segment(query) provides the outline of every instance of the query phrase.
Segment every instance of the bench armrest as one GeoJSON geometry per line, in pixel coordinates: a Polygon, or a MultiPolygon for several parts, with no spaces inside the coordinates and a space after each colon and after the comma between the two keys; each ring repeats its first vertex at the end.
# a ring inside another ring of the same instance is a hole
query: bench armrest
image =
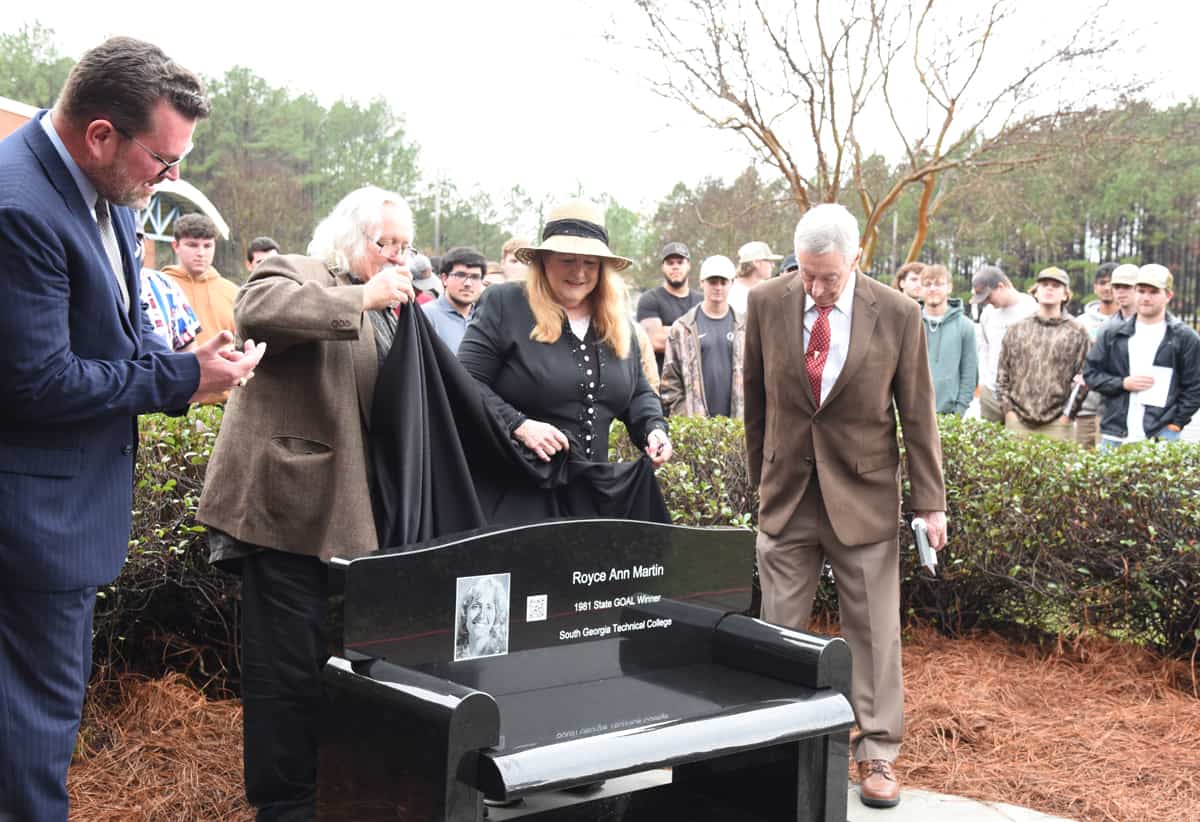
{"type": "Polygon", "coordinates": [[[729,614],[717,625],[713,638],[713,660],[729,667],[794,683],[813,689],[831,688],[850,698],[850,654],[848,646],[842,638],[828,638],[789,629],[738,614],[729,614]]]}
{"type": "Polygon", "coordinates": [[[333,656],[325,666],[323,677],[326,689],[331,692],[340,692],[363,702],[372,704],[387,712],[397,712],[416,721],[442,729],[460,750],[486,748],[498,744],[500,727],[499,709],[491,695],[465,686],[380,660],[353,662],[333,656]]]}

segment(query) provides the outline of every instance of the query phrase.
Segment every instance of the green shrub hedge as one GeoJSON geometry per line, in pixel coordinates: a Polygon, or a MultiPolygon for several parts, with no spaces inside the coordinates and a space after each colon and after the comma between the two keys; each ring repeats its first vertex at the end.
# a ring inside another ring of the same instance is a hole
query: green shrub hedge
{"type": "Polygon", "coordinates": [[[1144,443],[1111,451],[1093,451],[1039,437],[1017,438],[983,421],[945,418],[941,426],[951,532],[944,573],[935,581],[909,579],[906,601],[912,611],[935,617],[950,628],[984,626],[1075,634],[1094,630],[1173,655],[1190,655],[1200,637],[1200,445],[1144,443]]]}
{"type": "MultiPolygon", "coordinates": [[[[1197,648],[1200,620],[1200,446],[1143,444],[1111,452],[1093,452],[1041,438],[1020,439],[984,422],[948,417],[941,421],[951,538],[935,579],[916,571],[910,533],[902,528],[902,603],[907,614],[931,620],[952,632],[988,626],[1013,635],[1103,633],[1183,657],[1197,648]]],[[[100,671],[131,670],[154,674],[167,667],[186,671],[199,683],[236,686],[237,580],[208,566],[204,530],[194,519],[205,467],[222,416],[219,408],[201,407],[182,419],[148,415],[142,419],[130,556],[119,579],[100,591],[96,617],[96,662],[100,671]]],[[[673,520],[681,524],[754,526],[757,499],[746,476],[742,423],[735,420],[674,418],[671,425],[676,458],[658,473],[673,520]]],[[[630,459],[637,455],[619,424],[610,439],[612,458],[630,459]]],[[[822,584],[817,609],[834,607],[833,586],[822,584]]]]}
{"type": "Polygon", "coordinates": [[[237,685],[237,579],[208,565],[205,529],[194,521],[206,467],[223,413],[219,406],[193,407],[187,417],[143,416],[140,422],[140,441],[135,479],[131,542],[126,564],[117,580],[99,590],[94,625],[94,657],[98,677],[128,670],[156,676],[168,668],[186,672],[201,686],[212,683],[219,688],[237,685]]]}
{"type": "MultiPolygon", "coordinates": [[[[899,523],[902,549],[902,603],[907,614],[929,620],[953,632],[988,626],[1011,635],[1082,634],[1095,630],[1172,655],[1190,655],[1200,636],[1200,445],[1146,443],[1103,453],[1040,437],[1020,438],[981,420],[941,417],[940,421],[948,499],[949,541],[934,579],[917,570],[910,531],[899,523]]],[[[672,518],[682,525],[754,525],[757,500],[747,483],[741,422],[725,419],[673,418],[671,424],[677,458],[658,472],[672,518]]],[[[635,452],[622,430],[613,430],[612,458],[630,459],[635,452]]],[[[837,600],[826,576],[819,591],[816,609],[831,608],[837,600]]]]}

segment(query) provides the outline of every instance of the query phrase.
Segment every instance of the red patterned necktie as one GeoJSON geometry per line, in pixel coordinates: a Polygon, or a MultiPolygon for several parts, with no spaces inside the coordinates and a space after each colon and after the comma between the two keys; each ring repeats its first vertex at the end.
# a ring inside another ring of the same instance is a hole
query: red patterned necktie
{"type": "Polygon", "coordinates": [[[829,351],[831,336],[828,316],[834,306],[816,306],[818,316],[811,329],[809,341],[805,355],[805,361],[813,397],[817,406],[821,404],[822,373],[829,351]]]}

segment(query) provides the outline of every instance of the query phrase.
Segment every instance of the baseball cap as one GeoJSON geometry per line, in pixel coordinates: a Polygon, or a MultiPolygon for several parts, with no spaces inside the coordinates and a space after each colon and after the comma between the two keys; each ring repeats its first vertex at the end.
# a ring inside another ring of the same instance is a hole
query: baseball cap
{"type": "Polygon", "coordinates": [[[782,259],[781,255],[773,254],[768,244],[762,241],[752,241],[741,246],[738,252],[739,258],[739,264],[761,260],[777,261],[782,259]]]}
{"type": "Polygon", "coordinates": [[[679,256],[690,260],[690,254],[689,250],[685,244],[678,242],[668,242],[662,249],[660,256],[660,260],[665,260],[670,256],[679,256]]]}
{"type": "Polygon", "coordinates": [[[1058,282],[1063,285],[1070,287],[1070,277],[1064,270],[1058,267],[1051,266],[1039,271],[1036,277],[1036,281],[1046,280],[1050,280],[1058,282]]]}
{"type": "Polygon", "coordinates": [[[410,275],[415,279],[423,277],[432,272],[432,265],[428,256],[420,253],[416,253],[412,257],[409,263],[408,268],[410,275]]]}
{"type": "Polygon", "coordinates": [[[992,291],[998,286],[1008,282],[1007,278],[1001,269],[996,266],[984,265],[975,274],[972,281],[972,289],[974,293],[970,301],[971,304],[980,304],[986,302],[992,291]]]}
{"type": "Polygon", "coordinates": [[[1112,272],[1110,283],[1114,285],[1118,285],[1133,286],[1137,284],[1137,279],[1139,271],[1139,267],[1135,265],[1126,263],[1119,266],[1112,272]]]}
{"type": "Polygon", "coordinates": [[[442,293],[443,285],[439,278],[433,274],[431,261],[426,255],[418,253],[413,256],[408,268],[411,276],[413,287],[419,291],[434,292],[440,295],[442,293]]]}
{"type": "Polygon", "coordinates": [[[722,255],[716,255],[707,258],[703,261],[700,271],[700,279],[704,280],[715,277],[719,277],[728,281],[734,279],[735,267],[733,263],[729,258],[722,255]]]}
{"type": "Polygon", "coordinates": [[[798,269],[798,262],[794,254],[789,254],[784,258],[779,267],[779,273],[782,274],[787,273],[792,269],[798,269]]]}
{"type": "Polygon", "coordinates": [[[1164,290],[1173,291],[1173,276],[1165,266],[1151,263],[1141,266],[1138,270],[1135,285],[1147,285],[1164,290]]]}

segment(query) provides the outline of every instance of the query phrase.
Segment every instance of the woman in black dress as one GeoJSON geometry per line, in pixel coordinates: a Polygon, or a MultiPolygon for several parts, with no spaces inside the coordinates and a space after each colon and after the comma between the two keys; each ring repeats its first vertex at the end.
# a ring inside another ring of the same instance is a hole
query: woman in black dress
{"type": "Polygon", "coordinates": [[[530,269],[525,283],[504,283],[490,288],[476,310],[459,350],[459,359],[483,389],[487,401],[513,437],[544,462],[568,448],[572,460],[607,462],[609,429],[614,418],[624,421],[633,440],[657,467],[673,456],[660,401],[645,379],[625,299],[624,284],[617,273],[632,262],[611,252],[601,210],[584,201],[570,201],[552,211],[544,229],[541,246],[521,248],[515,253],[530,269]]]}

